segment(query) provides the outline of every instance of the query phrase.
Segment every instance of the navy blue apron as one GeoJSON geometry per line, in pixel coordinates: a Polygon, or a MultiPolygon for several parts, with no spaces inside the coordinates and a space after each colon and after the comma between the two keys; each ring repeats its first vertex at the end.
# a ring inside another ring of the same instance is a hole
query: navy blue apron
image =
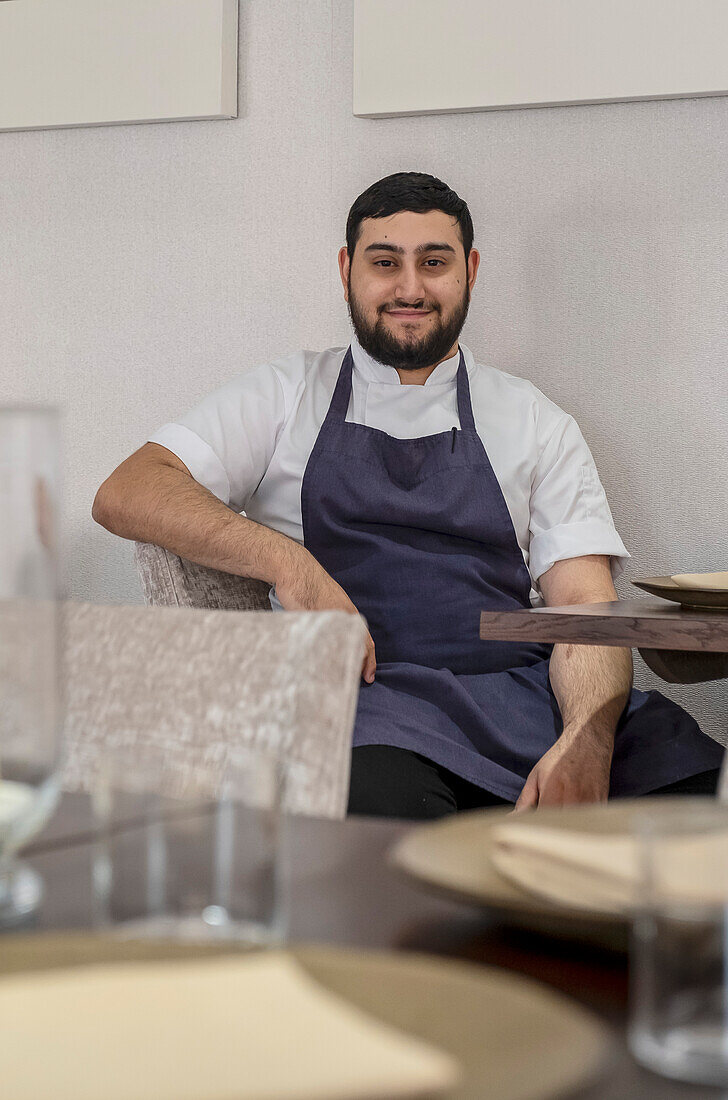
{"type": "MultiPolygon", "coordinates": [[[[496,795],[515,802],[532,767],[559,737],[564,724],[549,681],[550,644],[479,640],[479,612],[530,607],[531,581],[499,483],[475,427],[466,364],[461,350],[457,374],[458,428],[418,438],[401,440],[377,429],[346,421],[351,389],[353,361],[350,347],[344,357],[330,406],[306,466],[301,493],[304,545],[344,590],[364,616],[376,647],[377,669],[373,684],[361,683],[352,745],[391,745],[415,751],[496,795]]],[[[719,765],[723,749],[703,733],[689,714],[658,693],[633,690],[617,727],[610,793],[634,796],[719,765]]]]}

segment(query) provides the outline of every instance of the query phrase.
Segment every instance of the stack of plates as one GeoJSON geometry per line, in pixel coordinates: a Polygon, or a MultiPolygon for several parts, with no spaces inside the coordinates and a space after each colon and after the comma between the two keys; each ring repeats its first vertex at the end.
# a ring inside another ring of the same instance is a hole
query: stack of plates
{"type": "Polygon", "coordinates": [[[694,573],[638,579],[631,582],[636,586],[650,593],[677,603],[687,608],[706,609],[704,608],[728,609],[728,571],[709,573],[694,573]]]}
{"type": "Polygon", "coordinates": [[[440,893],[485,906],[520,925],[559,935],[572,935],[626,949],[632,897],[629,881],[609,881],[600,871],[601,861],[618,860],[626,869],[634,857],[635,830],[644,816],[667,825],[673,814],[691,811],[698,815],[716,800],[705,797],[652,796],[638,799],[618,799],[607,803],[548,808],[516,815],[502,807],[456,814],[412,829],[393,848],[389,858],[401,870],[440,893]],[[563,856],[562,847],[588,848],[585,860],[577,859],[568,880],[559,872],[558,861],[549,864],[549,855],[563,856]],[[524,842],[537,830],[542,842],[530,852],[521,849],[515,858],[510,840],[522,831],[524,842]]]}

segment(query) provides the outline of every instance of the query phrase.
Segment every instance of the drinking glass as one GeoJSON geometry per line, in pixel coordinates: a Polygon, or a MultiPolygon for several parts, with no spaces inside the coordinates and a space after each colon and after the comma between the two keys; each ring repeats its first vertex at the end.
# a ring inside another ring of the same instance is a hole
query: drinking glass
{"type": "Polygon", "coordinates": [[[640,898],[634,915],[630,965],[631,989],[629,1040],[634,1057],[649,1068],[669,1077],[700,1084],[728,1085],[728,806],[714,799],[677,799],[664,813],[647,815],[637,823],[636,836],[640,874],[640,898]]]}
{"type": "Polygon", "coordinates": [[[280,837],[285,770],[279,757],[258,749],[235,747],[215,761],[193,761],[168,748],[144,745],[131,748],[109,748],[102,756],[91,794],[99,829],[94,868],[96,923],[106,931],[134,938],[156,937],[189,940],[238,940],[257,946],[284,941],[288,917],[280,837]]]}
{"type": "Polygon", "coordinates": [[[48,407],[0,407],[0,928],[22,923],[37,909],[43,892],[40,876],[15,859],[19,847],[42,828],[57,802],[61,747],[61,715],[58,666],[59,644],[58,560],[57,555],[59,483],[59,431],[57,410],[48,407]]]}

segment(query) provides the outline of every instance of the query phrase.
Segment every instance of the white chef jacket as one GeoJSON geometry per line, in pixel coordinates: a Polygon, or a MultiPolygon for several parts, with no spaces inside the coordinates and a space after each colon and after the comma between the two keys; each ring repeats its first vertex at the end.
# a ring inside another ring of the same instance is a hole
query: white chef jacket
{"type": "MultiPolygon", "coordinates": [[[[300,351],[236,376],[174,422],[166,424],[148,438],[180,457],[194,479],[233,509],[303,544],[301,486],[307,462],[329,407],[346,348],[337,347],[318,352],[300,351]]],[[[617,532],[591,453],[575,421],[528,381],[475,361],[472,352],[460,343],[468,373],[475,424],[504,497],[532,584],[530,599],[533,606],[543,605],[537,579],[558,560],[590,554],[609,555],[615,578],[630,556],[617,532]]],[[[352,390],[346,419],[403,438],[415,438],[459,428],[456,379],[460,353],[440,362],[423,385],[402,384],[396,370],[373,359],[353,336],[352,390]]],[[[281,608],[271,588],[271,606],[281,608]]]]}

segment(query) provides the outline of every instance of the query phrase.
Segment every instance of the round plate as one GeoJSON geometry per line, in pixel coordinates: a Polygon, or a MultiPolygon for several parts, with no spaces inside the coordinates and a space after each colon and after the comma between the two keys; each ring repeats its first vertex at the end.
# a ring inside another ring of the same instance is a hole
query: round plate
{"type": "MultiPolygon", "coordinates": [[[[499,873],[492,861],[493,829],[509,820],[510,808],[497,807],[452,815],[433,823],[416,827],[397,842],[389,853],[389,860],[410,876],[449,896],[503,913],[518,924],[563,936],[567,934],[584,936],[626,950],[629,921],[628,915],[595,909],[591,910],[562,907],[523,890],[499,873]]],[[[639,799],[620,799],[607,803],[537,810],[535,819],[530,812],[527,817],[549,827],[607,835],[631,834],[636,818],[690,808],[691,803],[704,807],[707,797],[653,796],[639,799]]]]}
{"type": "MultiPolygon", "coordinates": [[[[596,1018],[567,999],[527,979],[499,970],[422,955],[356,951],[316,946],[294,946],[290,953],[322,985],[379,1019],[435,1045],[454,1056],[463,1068],[463,1080],[456,1089],[437,1094],[445,1100],[480,1100],[487,1095],[505,1100],[546,1100],[564,1095],[591,1081],[605,1064],[611,1044],[609,1032],[596,1018]]],[[[118,940],[82,934],[3,936],[0,973],[54,968],[103,962],[153,960],[231,953],[231,947],[170,944],[118,940]]]]}
{"type": "Polygon", "coordinates": [[[634,579],[631,583],[637,587],[657,596],[677,603],[686,608],[701,609],[728,610],[728,592],[719,590],[681,587],[669,576],[659,577],[634,579]]]}

